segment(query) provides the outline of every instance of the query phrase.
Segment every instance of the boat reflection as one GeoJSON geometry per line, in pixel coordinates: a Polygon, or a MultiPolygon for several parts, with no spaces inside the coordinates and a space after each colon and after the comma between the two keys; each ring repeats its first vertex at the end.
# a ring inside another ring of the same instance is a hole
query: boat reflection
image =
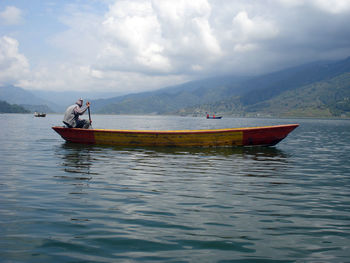
{"type": "Polygon", "coordinates": [[[148,146],[140,147],[114,146],[104,145],[92,145],[66,142],[62,144],[61,148],[64,154],[63,159],[65,160],[67,172],[77,172],[82,173],[87,172],[93,158],[91,155],[96,152],[100,153],[105,150],[108,151],[123,152],[127,151],[132,152],[139,152],[178,155],[192,155],[215,156],[221,156],[225,157],[234,156],[246,156],[258,160],[263,160],[264,157],[269,158],[279,158],[284,159],[289,156],[283,151],[277,148],[273,147],[218,147],[146,147],[148,146]]]}
{"type": "Polygon", "coordinates": [[[94,175],[102,175],[113,174],[118,171],[124,174],[136,173],[135,175],[145,174],[145,171],[157,173],[162,170],[166,173],[178,165],[191,172],[195,169],[200,170],[215,166],[219,169],[223,168],[231,170],[231,175],[259,176],[258,177],[277,174],[288,165],[289,155],[283,151],[274,147],[227,147],[209,148],[177,147],[122,147],[99,145],[89,145],[70,143],[65,142],[61,145],[56,152],[62,160],[61,168],[66,172],[65,177],[75,180],[91,180],[94,175]]]}
{"type": "MultiPolygon", "coordinates": [[[[218,174],[225,174],[235,180],[242,176],[247,177],[278,177],[284,173],[285,169],[288,169],[289,161],[289,155],[280,149],[273,147],[236,147],[198,148],[188,147],[184,148],[180,147],[150,147],[134,148],[116,147],[100,146],[99,149],[112,149],[116,152],[127,152],[136,156],[139,155],[141,159],[133,158],[133,167],[143,167],[145,170],[145,162],[152,166],[155,163],[162,165],[165,170],[172,166],[176,171],[180,167],[184,172],[193,175],[198,173],[193,171],[201,171],[206,170],[206,175],[211,174],[212,178],[218,180],[218,174]]],[[[155,168],[154,173],[158,172],[155,168]]],[[[165,173],[169,173],[167,170],[165,173]]]]}
{"type": "Polygon", "coordinates": [[[244,156],[252,158],[258,160],[262,160],[264,157],[269,158],[279,158],[283,159],[287,158],[287,154],[281,150],[274,147],[132,147],[98,146],[93,146],[101,149],[105,148],[112,149],[116,151],[137,151],[152,152],[161,154],[184,155],[190,155],[213,156],[231,157],[238,156],[244,156]]]}
{"type": "Polygon", "coordinates": [[[88,145],[82,145],[70,143],[63,143],[56,151],[56,155],[60,157],[62,160],[61,166],[64,171],[68,173],[75,175],[73,176],[65,177],[69,178],[76,180],[91,180],[91,173],[90,169],[92,164],[91,150],[92,152],[94,150],[88,145]]]}

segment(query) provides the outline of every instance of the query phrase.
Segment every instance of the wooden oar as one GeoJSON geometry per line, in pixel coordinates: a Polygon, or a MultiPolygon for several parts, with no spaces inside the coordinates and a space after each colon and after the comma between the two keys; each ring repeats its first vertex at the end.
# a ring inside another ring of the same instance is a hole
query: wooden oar
{"type": "Polygon", "coordinates": [[[90,124],[92,127],[91,122],[92,124],[91,118],[90,109],[90,105],[88,108],[88,112],[90,124]]]}

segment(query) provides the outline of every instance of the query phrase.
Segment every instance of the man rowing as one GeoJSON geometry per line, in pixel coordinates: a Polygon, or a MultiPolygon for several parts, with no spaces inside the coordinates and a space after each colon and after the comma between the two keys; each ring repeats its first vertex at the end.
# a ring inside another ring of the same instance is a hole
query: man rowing
{"type": "Polygon", "coordinates": [[[64,117],[63,122],[68,128],[82,128],[86,129],[90,128],[91,124],[91,120],[89,121],[84,119],[80,119],[79,116],[84,114],[86,111],[90,106],[90,102],[86,102],[86,106],[83,106],[83,99],[80,98],[74,105],[69,106],[66,110],[64,117]]]}

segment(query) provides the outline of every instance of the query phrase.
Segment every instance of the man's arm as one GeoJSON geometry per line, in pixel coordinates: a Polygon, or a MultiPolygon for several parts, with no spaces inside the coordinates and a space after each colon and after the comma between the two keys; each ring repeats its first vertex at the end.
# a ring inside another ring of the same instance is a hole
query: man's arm
{"type": "Polygon", "coordinates": [[[86,106],[81,106],[83,107],[76,106],[74,109],[74,113],[80,115],[84,114],[88,108],[89,106],[90,108],[90,102],[86,102],[86,106]]]}
{"type": "Polygon", "coordinates": [[[77,106],[74,108],[74,111],[75,115],[83,115],[87,109],[89,107],[85,106],[81,107],[77,106]]]}

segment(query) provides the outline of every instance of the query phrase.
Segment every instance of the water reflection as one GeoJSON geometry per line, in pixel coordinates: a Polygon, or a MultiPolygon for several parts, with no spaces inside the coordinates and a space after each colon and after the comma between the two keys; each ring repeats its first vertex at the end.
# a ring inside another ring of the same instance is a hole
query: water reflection
{"type": "Polygon", "coordinates": [[[247,158],[258,161],[264,161],[274,159],[282,162],[286,162],[289,156],[283,151],[274,147],[219,147],[215,148],[187,147],[133,147],[97,145],[89,145],[70,143],[63,143],[56,152],[63,160],[62,166],[66,172],[71,173],[85,174],[90,175],[91,173],[90,168],[98,156],[92,157],[97,154],[103,157],[108,157],[108,155],[113,155],[113,153],[128,153],[133,154],[137,152],[145,154],[152,158],[167,155],[176,155],[174,156],[183,155],[204,156],[211,157],[209,156],[224,157],[240,157],[247,158]]]}
{"type": "Polygon", "coordinates": [[[150,152],[162,154],[181,155],[192,155],[215,156],[229,157],[232,156],[249,156],[254,159],[258,160],[262,160],[264,157],[269,158],[279,158],[282,160],[286,159],[289,156],[283,151],[274,147],[127,147],[105,146],[99,145],[101,146],[93,146],[91,147],[102,149],[107,149],[117,151],[135,151],[150,152]]]}
{"type": "Polygon", "coordinates": [[[289,154],[275,147],[229,147],[207,148],[179,147],[121,147],[98,145],[89,145],[69,143],[64,143],[55,151],[62,161],[61,166],[65,173],[62,177],[69,179],[90,181],[94,175],[98,175],[105,180],[109,180],[107,177],[115,178],[120,176],[120,180],[124,180],[130,176],[147,179],[151,179],[155,176],[174,176],[178,173],[197,174],[205,174],[209,176],[217,177],[216,173],[232,176],[244,176],[267,177],[275,175],[280,175],[287,166],[290,158],[289,154]]]}
{"type": "Polygon", "coordinates": [[[77,180],[91,180],[91,168],[93,160],[91,156],[91,152],[94,149],[88,145],[84,145],[69,143],[65,143],[61,145],[56,150],[56,155],[59,156],[62,161],[61,166],[64,171],[70,174],[74,175],[65,177],[70,178],[77,180]]]}

